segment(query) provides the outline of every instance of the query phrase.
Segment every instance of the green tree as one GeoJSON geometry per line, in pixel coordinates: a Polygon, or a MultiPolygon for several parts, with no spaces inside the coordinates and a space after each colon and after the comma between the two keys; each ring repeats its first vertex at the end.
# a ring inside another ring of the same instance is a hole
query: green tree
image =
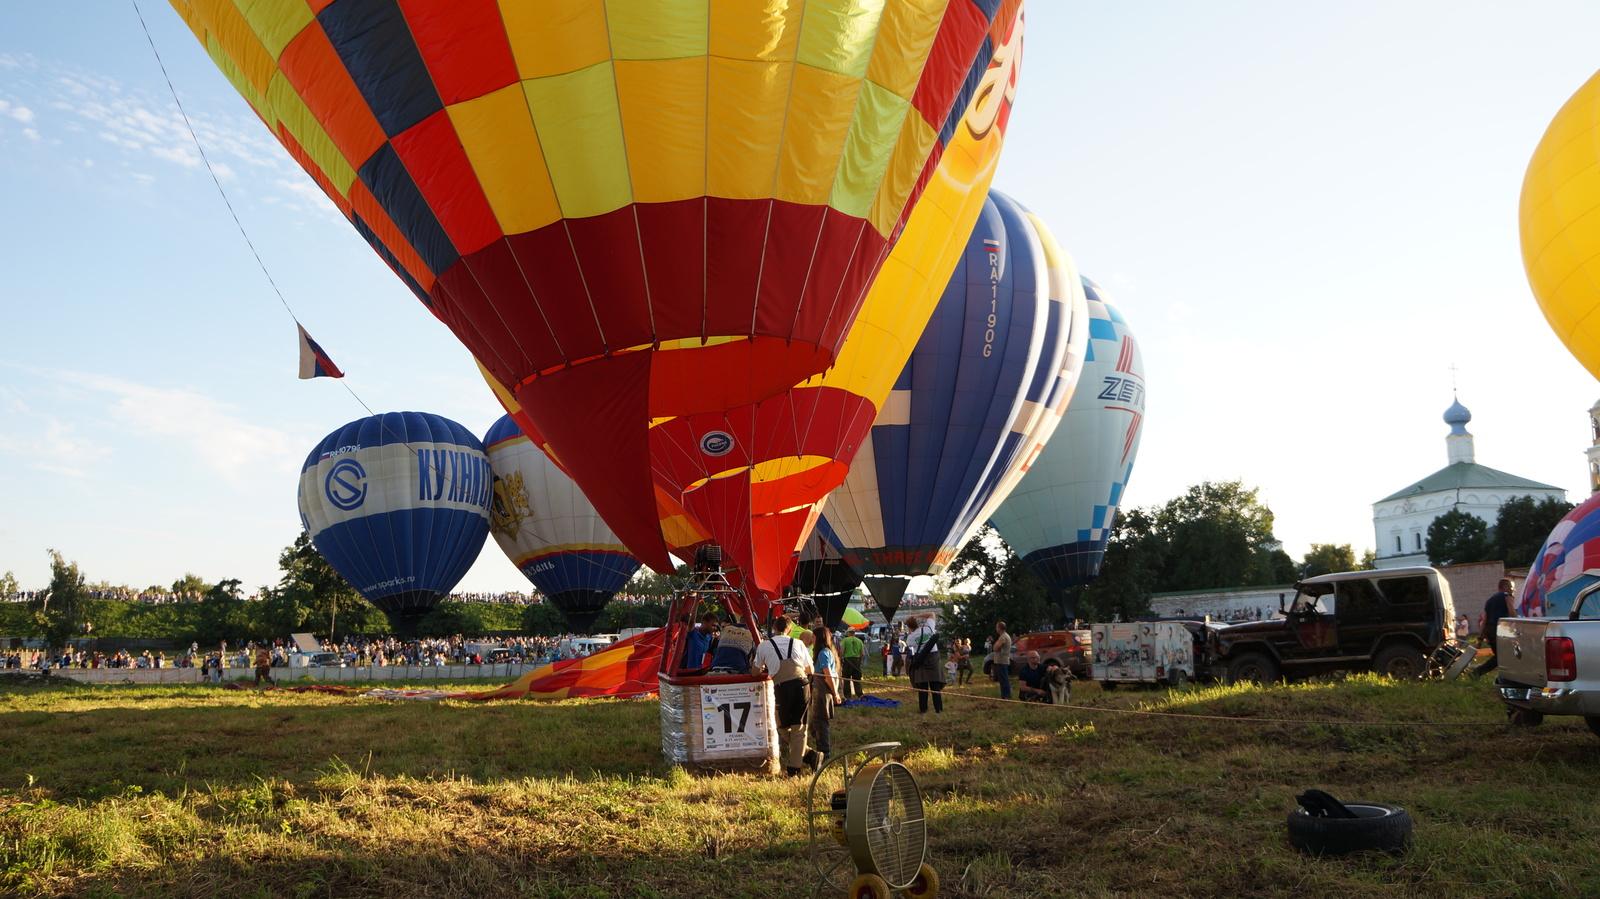
{"type": "Polygon", "coordinates": [[[84,614],[88,601],[85,579],[76,562],[67,562],[59,552],[53,549],[48,551],[51,558],[52,579],[47,589],[35,597],[32,606],[35,634],[43,639],[50,649],[65,647],[71,639],[83,634],[84,614]]]}
{"type": "Polygon", "coordinates": [[[1217,483],[1205,482],[1190,488],[1184,495],[1168,501],[1154,513],[1154,530],[1166,543],[1157,587],[1160,592],[1278,584],[1293,580],[1294,565],[1272,534],[1274,518],[1270,509],[1258,500],[1258,491],[1236,480],[1217,483]]]}
{"type": "Polygon", "coordinates": [[[13,572],[9,570],[0,575],[0,598],[7,598],[21,591],[13,572]]]}
{"type": "Polygon", "coordinates": [[[208,593],[211,588],[200,576],[192,573],[185,573],[184,576],[173,582],[170,589],[173,594],[193,594],[199,596],[203,596],[208,593]]]}
{"type": "Polygon", "coordinates": [[[595,624],[597,633],[617,633],[628,627],[658,627],[666,624],[669,612],[668,606],[664,603],[645,603],[635,604],[614,600],[605,606],[595,624]]]}
{"type": "Polygon", "coordinates": [[[1504,561],[1508,567],[1527,567],[1532,565],[1545,540],[1563,517],[1574,508],[1573,504],[1551,497],[1536,501],[1530,494],[1510,499],[1499,508],[1493,531],[1491,554],[1504,561]]]}
{"type": "Polygon", "coordinates": [[[1369,548],[1364,551],[1358,570],[1376,570],[1376,555],[1374,549],[1369,548]]]}
{"type": "Polygon", "coordinates": [[[993,634],[996,622],[1005,621],[1010,631],[1018,635],[1052,626],[1060,613],[1049,599],[1044,586],[987,523],[959,552],[943,576],[943,583],[949,586],[975,580],[976,587],[959,600],[942,607],[940,614],[946,630],[953,635],[969,638],[978,644],[993,634]]]}
{"type": "Polygon", "coordinates": [[[639,569],[620,592],[640,596],[660,597],[664,599],[672,596],[686,584],[691,572],[690,565],[680,564],[672,575],[662,575],[646,567],[639,569]]]}
{"type": "Polygon", "coordinates": [[[359,632],[371,632],[371,623],[367,611],[372,608],[332,567],[315,548],[308,533],[302,531],[291,545],[280,554],[280,568],[284,573],[278,587],[269,599],[273,604],[273,620],[290,631],[306,628],[322,634],[325,626],[328,634],[359,632]],[[346,619],[340,631],[341,618],[346,619]]]}
{"type": "Polygon", "coordinates": [[[1430,562],[1435,565],[1461,564],[1488,560],[1491,554],[1487,522],[1475,515],[1453,508],[1434,519],[1428,528],[1425,547],[1430,562]]]}
{"type": "Polygon", "coordinates": [[[523,615],[523,632],[531,636],[557,636],[567,632],[566,620],[553,605],[547,601],[529,605],[523,615]]]}
{"type": "Polygon", "coordinates": [[[1099,576],[1075,592],[1074,617],[1093,622],[1113,620],[1119,616],[1124,620],[1148,616],[1150,612],[1149,600],[1160,575],[1166,549],[1165,540],[1155,532],[1155,521],[1146,511],[1136,508],[1118,512],[1109,538],[1099,576]]]}
{"type": "Polygon", "coordinates": [[[1351,544],[1321,544],[1313,543],[1301,562],[1299,568],[1300,577],[1309,577],[1323,574],[1358,570],[1358,564],[1351,544]]]}

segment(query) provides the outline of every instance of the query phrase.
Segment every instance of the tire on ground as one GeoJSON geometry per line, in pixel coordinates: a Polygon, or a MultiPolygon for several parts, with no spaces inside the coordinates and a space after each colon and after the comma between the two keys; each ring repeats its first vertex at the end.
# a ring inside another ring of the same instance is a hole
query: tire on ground
{"type": "Polygon", "coordinates": [[[1314,855],[1340,855],[1355,851],[1372,850],[1388,852],[1400,852],[1408,848],[1412,840],[1413,826],[1412,818],[1405,809],[1395,806],[1369,802],[1346,802],[1345,806],[1357,814],[1357,818],[1328,818],[1309,815],[1303,808],[1297,807],[1288,816],[1287,822],[1289,842],[1293,847],[1314,855]]]}
{"type": "Polygon", "coordinates": [[[1416,647],[1404,644],[1392,644],[1381,649],[1373,658],[1372,668],[1378,674],[1400,680],[1420,680],[1427,670],[1427,660],[1416,647]]]}
{"type": "Polygon", "coordinates": [[[1227,683],[1231,685],[1243,681],[1265,685],[1277,682],[1281,679],[1281,673],[1277,664],[1270,656],[1258,652],[1242,653],[1228,664],[1226,673],[1227,683]]]}

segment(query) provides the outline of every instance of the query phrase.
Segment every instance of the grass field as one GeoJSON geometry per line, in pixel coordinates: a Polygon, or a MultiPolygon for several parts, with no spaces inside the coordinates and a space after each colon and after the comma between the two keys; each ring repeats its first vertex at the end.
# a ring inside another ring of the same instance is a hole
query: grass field
{"type": "MultiPolygon", "coordinates": [[[[0,895],[304,897],[783,897],[811,895],[804,802],[809,779],[690,778],[661,759],[656,700],[407,704],[317,695],[226,691],[212,686],[0,687],[0,895]]],[[[1090,683],[1074,691],[1079,709],[986,702],[993,685],[952,691],[944,715],[918,715],[903,680],[880,682],[880,695],[907,700],[897,709],[842,709],[834,722],[834,746],[900,740],[929,805],[930,857],[948,897],[1100,896],[1487,897],[1600,895],[1600,742],[1575,719],[1513,732],[1484,682],[1398,684],[1366,677],[1294,686],[1103,692],[1090,683]],[[1296,793],[1312,786],[1346,799],[1402,804],[1416,817],[1416,845],[1407,855],[1314,859],[1288,848],[1283,825],[1296,793]]]]}

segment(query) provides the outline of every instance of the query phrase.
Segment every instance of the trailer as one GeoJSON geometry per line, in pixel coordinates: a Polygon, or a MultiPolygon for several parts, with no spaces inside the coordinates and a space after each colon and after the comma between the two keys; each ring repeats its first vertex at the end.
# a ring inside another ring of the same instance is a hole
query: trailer
{"type": "Polygon", "coordinates": [[[1162,684],[1178,687],[1197,676],[1194,641],[1190,630],[1183,622],[1167,621],[1094,624],[1090,626],[1092,655],[1091,678],[1107,689],[1126,683],[1162,684]]]}

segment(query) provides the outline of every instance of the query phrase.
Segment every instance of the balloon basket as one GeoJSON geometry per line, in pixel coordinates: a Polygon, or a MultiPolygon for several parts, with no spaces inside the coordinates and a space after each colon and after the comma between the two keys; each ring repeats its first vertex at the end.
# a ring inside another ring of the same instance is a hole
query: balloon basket
{"type": "Polygon", "coordinates": [[[774,692],[771,680],[763,676],[672,677],[660,674],[660,719],[663,756],[692,774],[743,773],[779,774],[778,734],[772,709],[774,692]]]}

